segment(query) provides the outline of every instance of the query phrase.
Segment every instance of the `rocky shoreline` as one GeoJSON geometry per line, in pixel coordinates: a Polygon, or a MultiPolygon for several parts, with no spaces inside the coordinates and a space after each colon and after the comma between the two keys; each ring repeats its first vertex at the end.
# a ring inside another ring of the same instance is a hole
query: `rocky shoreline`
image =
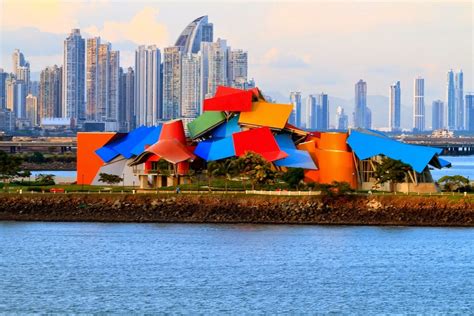
{"type": "Polygon", "coordinates": [[[369,197],[365,196],[317,197],[272,197],[232,195],[187,195],[183,194],[174,196],[164,195],[116,195],[94,194],[55,195],[47,194],[25,194],[21,195],[3,194],[0,198],[0,221],[60,221],[97,222],[133,222],[148,223],[152,222],[171,223],[243,223],[266,224],[307,224],[330,225],[387,225],[410,226],[453,226],[474,227],[474,202],[466,198],[455,200],[444,197],[405,197],[387,196],[369,197]]]}

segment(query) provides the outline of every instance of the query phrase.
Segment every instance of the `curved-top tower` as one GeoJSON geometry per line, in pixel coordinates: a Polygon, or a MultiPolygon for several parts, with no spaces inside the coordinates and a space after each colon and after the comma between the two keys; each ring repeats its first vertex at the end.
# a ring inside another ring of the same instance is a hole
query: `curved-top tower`
{"type": "Polygon", "coordinates": [[[201,42],[213,42],[213,24],[208,22],[208,16],[201,16],[193,21],[185,28],[176,41],[175,46],[180,47],[182,54],[196,53],[200,50],[200,46],[201,42]]]}

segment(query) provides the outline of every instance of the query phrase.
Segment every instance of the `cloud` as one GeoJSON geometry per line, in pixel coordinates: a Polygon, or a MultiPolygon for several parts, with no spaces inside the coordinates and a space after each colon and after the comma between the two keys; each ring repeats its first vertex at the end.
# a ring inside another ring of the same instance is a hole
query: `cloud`
{"type": "Polygon", "coordinates": [[[13,30],[28,27],[33,27],[43,32],[56,33],[63,33],[70,29],[78,26],[78,18],[77,13],[85,3],[78,1],[68,1],[68,2],[57,0],[2,0],[0,5],[1,7],[1,20],[2,31],[9,30],[13,30]]]}
{"type": "Polygon", "coordinates": [[[100,36],[108,41],[112,42],[130,41],[138,45],[145,44],[155,44],[159,46],[163,46],[168,45],[168,32],[166,27],[164,24],[157,21],[159,10],[151,7],[145,7],[129,20],[124,22],[114,21],[106,21],[103,23],[103,27],[100,28],[94,25],[84,28],[85,33],[89,34],[92,36],[100,36]]]}
{"type": "Polygon", "coordinates": [[[308,67],[309,63],[305,59],[305,57],[300,57],[296,55],[289,53],[281,53],[277,48],[273,47],[266,51],[262,57],[260,63],[269,66],[279,68],[301,68],[308,67]]]}

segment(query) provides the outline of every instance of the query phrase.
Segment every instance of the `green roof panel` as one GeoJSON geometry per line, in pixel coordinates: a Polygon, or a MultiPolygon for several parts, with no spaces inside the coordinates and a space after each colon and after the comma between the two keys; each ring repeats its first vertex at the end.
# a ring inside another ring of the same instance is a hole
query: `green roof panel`
{"type": "Polygon", "coordinates": [[[212,111],[207,111],[189,123],[187,125],[189,133],[193,139],[197,138],[201,136],[207,132],[225,121],[226,119],[224,112],[212,111]]]}

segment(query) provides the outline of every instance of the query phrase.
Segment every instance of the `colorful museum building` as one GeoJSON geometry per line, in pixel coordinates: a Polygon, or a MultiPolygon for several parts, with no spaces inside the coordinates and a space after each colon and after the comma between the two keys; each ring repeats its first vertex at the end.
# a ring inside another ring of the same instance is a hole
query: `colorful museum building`
{"type": "MultiPolygon", "coordinates": [[[[182,120],[173,120],[158,126],[141,126],[128,133],[78,133],[77,172],[77,184],[101,185],[98,176],[102,173],[118,175],[124,180],[118,185],[139,186],[143,189],[182,184],[189,182],[190,164],[204,166],[207,162],[239,157],[248,152],[258,153],[277,169],[294,168],[304,168],[306,182],[331,183],[335,181],[349,183],[353,189],[373,189],[376,181],[374,177],[375,166],[384,156],[401,161],[411,167],[406,172],[406,182],[395,184],[398,192],[436,192],[437,188],[431,176],[430,169],[448,167],[450,163],[440,158],[441,149],[407,144],[393,140],[378,131],[353,129],[347,133],[325,132],[308,132],[287,123],[294,107],[290,104],[279,104],[267,102],[258,89],[243,90],[220,86],[214,97],[204,100],[202,115],[187,124],[187,134],[182,120]]],[[[390,190],[390,182],[378,189],[390,190]]]]}

